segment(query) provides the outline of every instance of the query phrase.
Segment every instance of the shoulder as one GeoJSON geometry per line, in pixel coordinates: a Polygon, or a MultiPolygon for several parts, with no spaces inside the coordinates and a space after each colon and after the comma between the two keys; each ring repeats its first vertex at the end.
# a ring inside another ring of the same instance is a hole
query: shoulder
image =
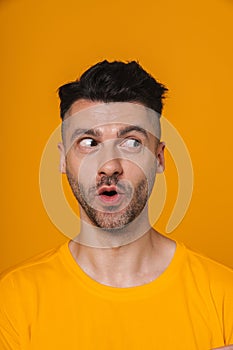
{"type": "Polygon", "coordinates": [[[4,288],[15,289],[18,285],[23,283],[25,287],[29,282],[34,281],[43,277],[45,277],[57,266],[59,269],[59,264],[63,263],[61,258],[63,246],[67,245],[67,242],[61,246],[52,249],[35,256],[21,263],[16,265],[1,273],[0,278],[0,293],[4,288]]]}
{"type": "Polygon", "coordinates": [[[226,291],[233,296],[233,271],[231,268],[224,265],[198,252],[192,250],[188,248],[183,245],[183,249],[185,250],[186,262],[185,270],[189,272],[197,282],[198,284],[215,290],[217,294],[223,295],[226,291]]]}
{"type": "Polygon", "coordinates": [[[184,248],[186,251],[187,260],[194,266],[201,268],[207,271],[211,274],[213,273],[216,275],[220,274],[221,276],[223,275],[229,277],[233,277],[233,269],[224,265],[223,264],[212,259],[199,252],[192,250],[191,249],[184,246],[184,248]]]}
{"type": "Polygon", "coordinates": [[[67,242],[60,247],[49,250],[13,267],[2,273],[0,280],[0,324],[8,325],[10,319],[10,321],[14,326],[17,329],[33,321],[43,296],[47,300],[56,293],[64,282],[64,276],[66,272],[63,255],[66,250],[68,242],[67,242]]]}

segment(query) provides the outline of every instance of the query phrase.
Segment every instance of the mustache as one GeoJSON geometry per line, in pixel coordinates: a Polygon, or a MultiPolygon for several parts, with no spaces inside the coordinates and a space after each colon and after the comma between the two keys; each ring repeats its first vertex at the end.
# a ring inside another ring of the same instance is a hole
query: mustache
{"type": "Polygon", "coordinates": [[[95,195],[95,194],[99,189],[100,187],[105,186],[116,186],[118,191],[126,193],[131,193],[133,189],[132,190],[132,186],[128,184],[123,181],[120,181],[118,177],[118,174],[114,174],[110,176],[104,175],[101,178],[96,184],[88,188],[87,193],[90,195],[95,195]]]}
{"type": "Polygon", "coordinates": [[[107,186],[114,185],[116,186],[119,181],[118,176],[120,175],[116,174],[114,174],[110,176],[104,175],[103,175],[98,183],[97,183],[96,187],[98,190],[101,186],[105,185],[107,186]]]}

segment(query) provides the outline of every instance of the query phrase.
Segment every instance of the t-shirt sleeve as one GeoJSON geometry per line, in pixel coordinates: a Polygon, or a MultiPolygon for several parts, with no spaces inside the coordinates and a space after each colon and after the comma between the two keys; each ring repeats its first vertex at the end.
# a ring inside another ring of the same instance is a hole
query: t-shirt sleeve
{"type": "Polygon", "coordinates": [[[18,302],[13,282],[10,277],[4,277],[0,282],[0,350],[15,350],[22,349],[20,345],[20,341],[18,324],[17,315],[18,317],[18,312],[17,308],[18,302]]]}
{"type": "Polygon", "coordinates": [[[233,343],[233,270],[230,268],[223,265],[222,264],[200,254],[195,252],[191,252],[189,257],[192,268],[195,267],[194,273],[198,278],[198,284],[203,295],[203,298],[207,298],[211,310],[214,310],[214,312],[217,317],[218,323],[214,322],[213,325],[220,327],[223,344],[217,344],[215,348],[223,346],[232,345],[233,343]]]}
{"type": "Polygon", "coordinates": [[[226,345],[233,345],[233,273],[232,275],[231,286],[232,287],[227,290],[226,291],[224,297],[223,317],[223,327],[225,342],[226,345]]]}
{"type": "Polygon", "coordinates": [[[229,268],[225,267],[221,268],[221,267],[217,269],[217,273],[214,279],[212,292],[214,297],[216,310],[218,310],[219,317],[222,325],[223,335],[225,345],[233,345],[233,271],[229,268]]]}

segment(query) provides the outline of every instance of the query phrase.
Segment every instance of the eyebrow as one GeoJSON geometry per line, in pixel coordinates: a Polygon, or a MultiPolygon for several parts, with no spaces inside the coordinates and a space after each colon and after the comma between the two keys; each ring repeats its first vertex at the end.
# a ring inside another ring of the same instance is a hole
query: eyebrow
{"type": "MultiPolygon", "coordinates": [[[[78,136],[83,135],[87,135],[91,136],[98,137],[102,136],[102,133],[100,131],[93,129],[84,129],[78,128],[72,133],[71,138],[71,142],[75,140],[78,136]]],[[[148,135],[145,129],[139,126],[133,125],[132,126],[128,126],[119,130],[117,134],[118,137],[121,137],[131,132],[135,132],[135,131],[140,133],[148,139],[148,135]]]]}
{"type": "Polygon", "coordinates": [[[71,142],[75,140],[78,136],[83,135],[88,135],[96,137],[101,136],[101,134],[98,130],[90,129],[79,129],[81,128],[77,129],[72,133],[71,138],[71,142]]]}
{"type": "Polygon", "coordinates": [[[129,126],[122,129],[118,131],[118,137],[124,136],[124,135],[128,133],[133,132],[135,131],[140,133],[148,139],[148,135],[145,129],[139,126],[133,125],[131,126],[129,126]]]}

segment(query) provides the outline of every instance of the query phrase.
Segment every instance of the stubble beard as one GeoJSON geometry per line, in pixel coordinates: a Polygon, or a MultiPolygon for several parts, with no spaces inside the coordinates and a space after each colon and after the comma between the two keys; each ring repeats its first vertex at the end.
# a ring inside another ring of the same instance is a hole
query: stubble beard
{"type": "Polygon", "coordinates": [[[115,231],[123,229],[127,225],[133,221],[134,221],[143,210],[147,202],[148,198],[148,182],[144,177],[136,186],[132,198],[128,205],[123,209],[117,212],[117,211],[110,212],[108,211],[100,211],[96,209],[89,204],[84,186],[76,180],[68,170],[66,172],[68,181],[71,187],[73,193],[76,199],[83,209],[93,225],[104,230],[115,231]]]}

